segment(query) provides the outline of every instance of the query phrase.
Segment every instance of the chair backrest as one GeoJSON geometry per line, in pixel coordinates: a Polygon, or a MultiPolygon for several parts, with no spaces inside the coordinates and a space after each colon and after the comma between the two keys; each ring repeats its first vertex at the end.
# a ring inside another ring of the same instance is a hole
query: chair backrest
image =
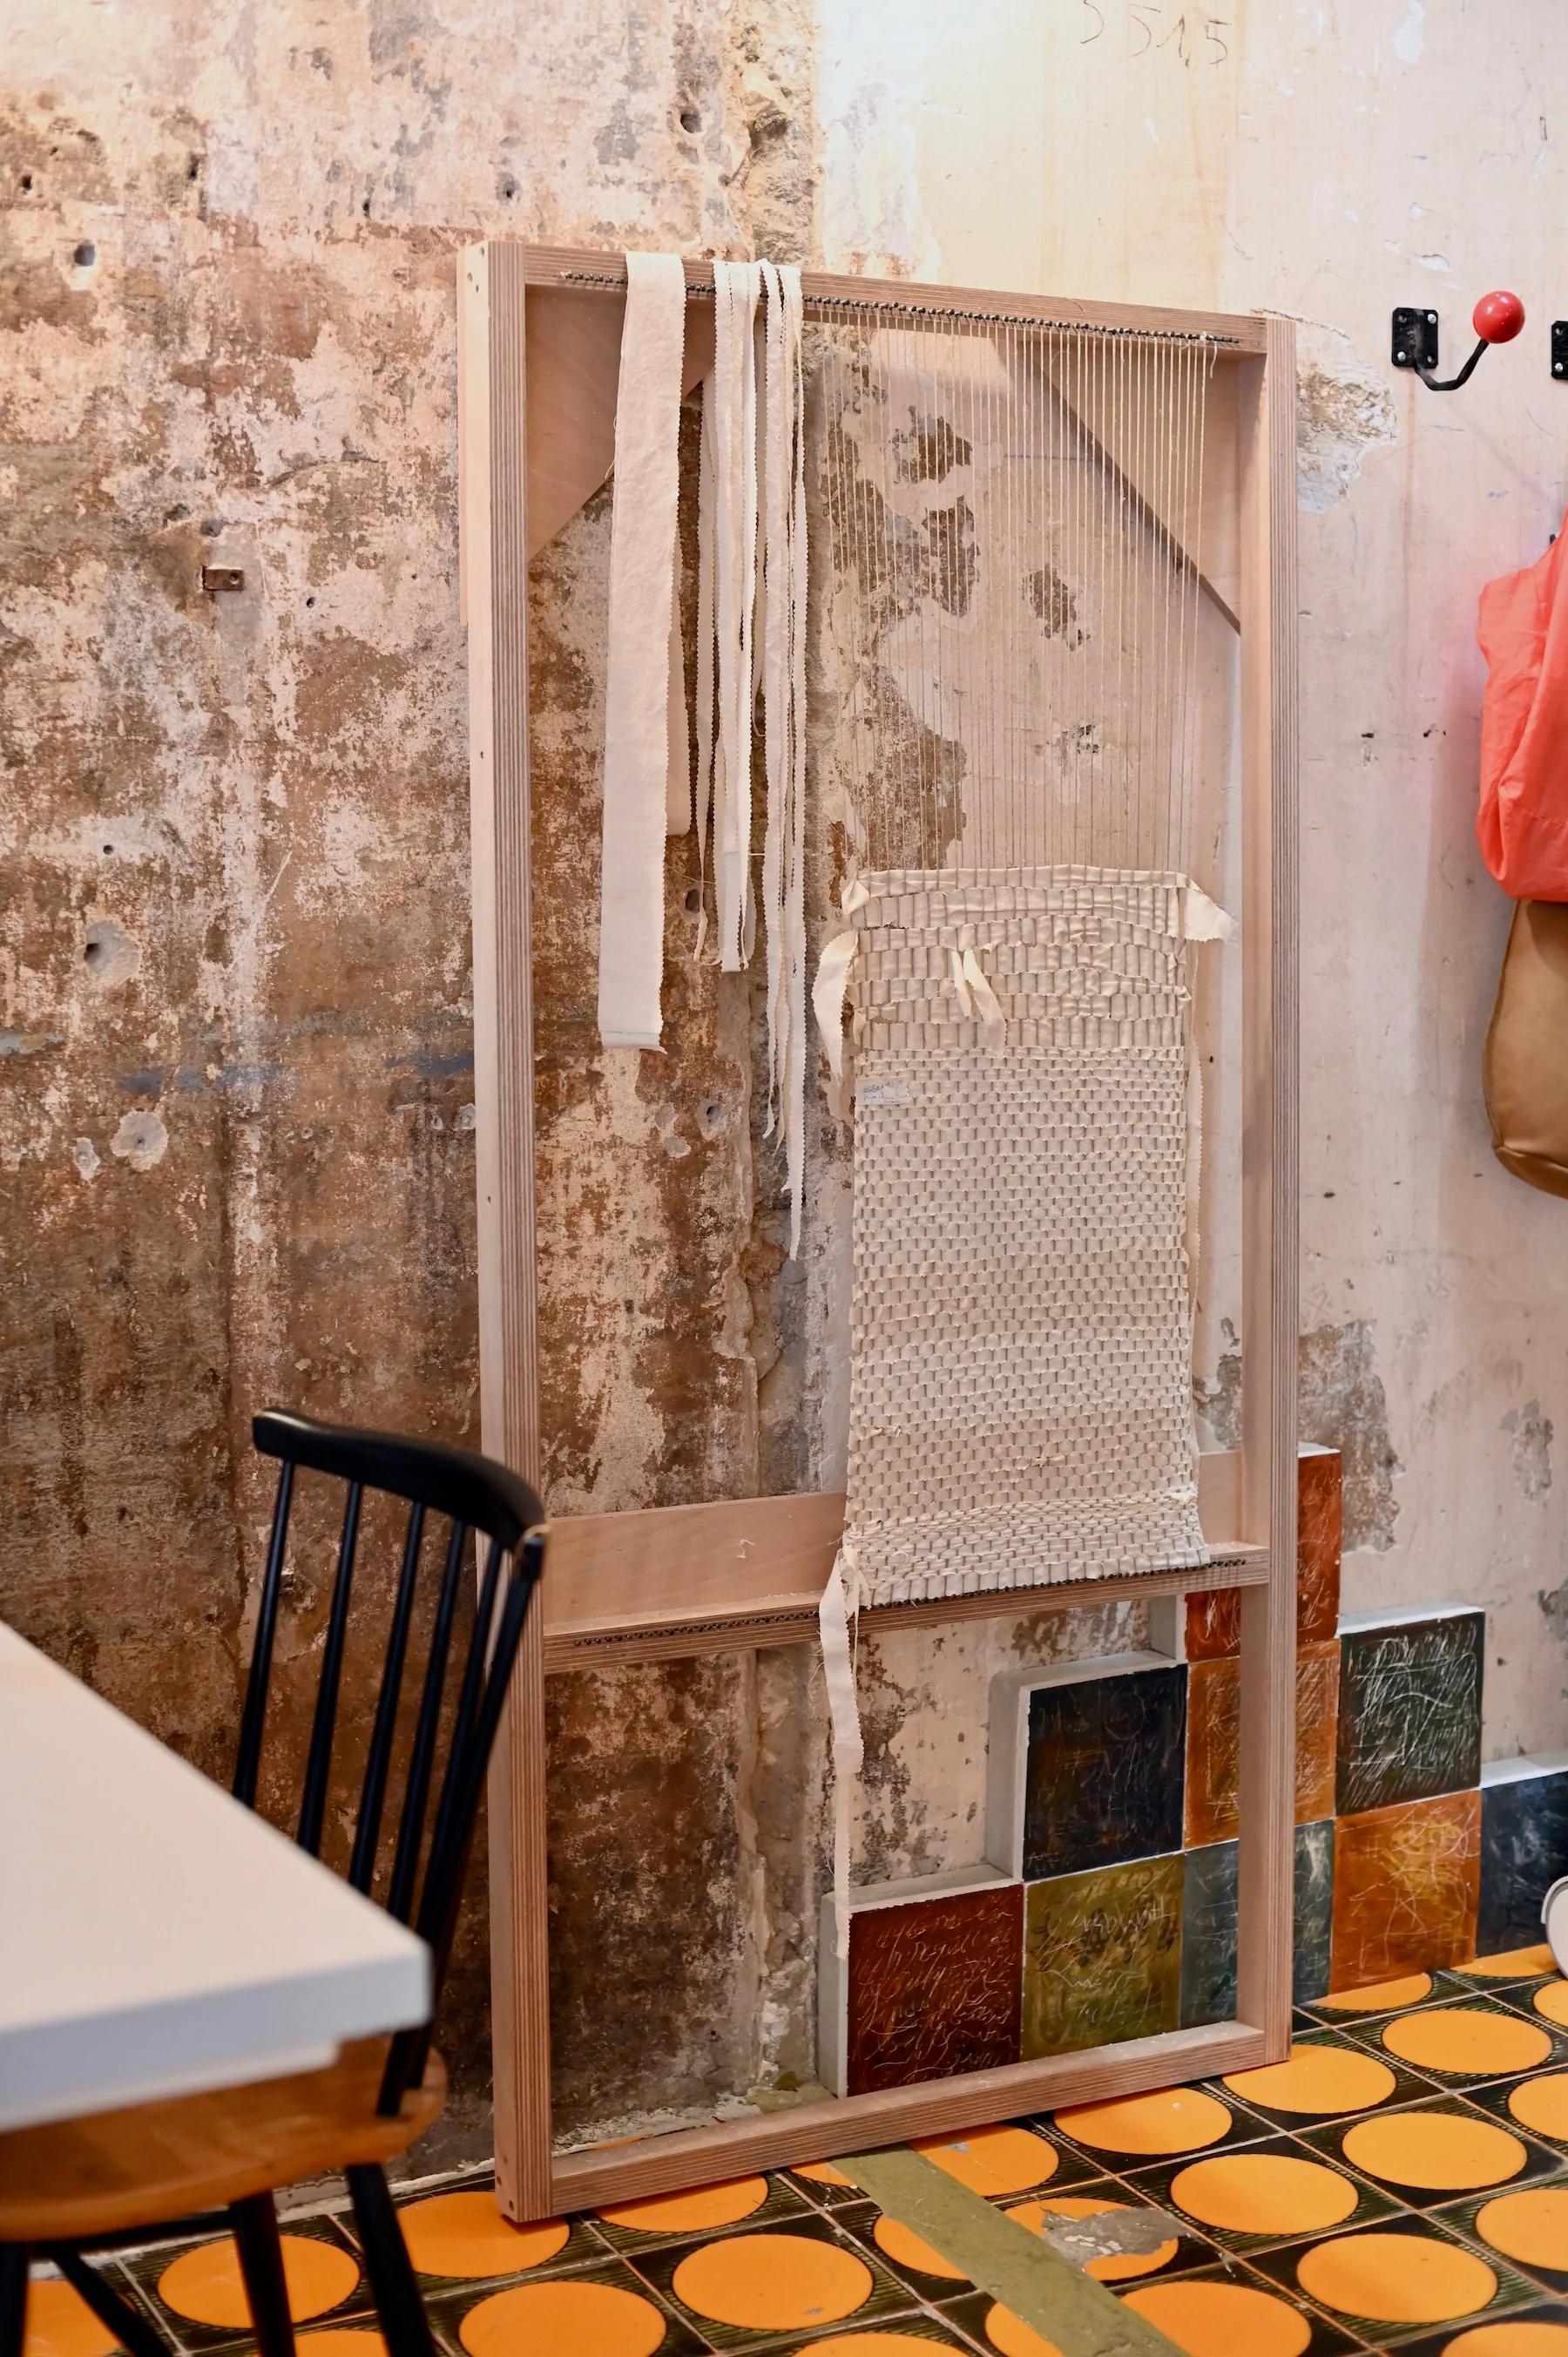
{"type": "MultiPolygon", "coordinates": [[[[427,1518],[443,1517],[449,1525],[385,1895],[388,1910],[424,1938],[433,1952],[433,2015],[451,1950],[479,1800],[526,1615],[542,1567],[545,1514],[534,1492],[517,1474],[481,1455],[448,1446],[327,1424],[285,1412],[267,1412],[252,1421],[255,1448],[281,1463],[232,1786],[235,1798],[254,1806],[295,1476],[301,1469],[331,1476],[345,1485],[342,1519],[295,1838],[319,1856],[329,1784],[363,1498],[368,1490],[406,1500],[410,1509],[354,1829],[348,1878],[362,1893],[372,1896],[427,1518]],[[444,1710],[469,1533],[489,1540],[454,1706],[444,1710]],[[431,1838],[424,1839],[433,1790],[437,1794],[431,1838]],[[448,1744],[444,1764],[437,1758],[445,1721],[448,1744]]],[[[394,2113],[424,2070],[431,2037],[429,2025],[393,2040],[381,2092],[381,2110],[394,2113]]]]}

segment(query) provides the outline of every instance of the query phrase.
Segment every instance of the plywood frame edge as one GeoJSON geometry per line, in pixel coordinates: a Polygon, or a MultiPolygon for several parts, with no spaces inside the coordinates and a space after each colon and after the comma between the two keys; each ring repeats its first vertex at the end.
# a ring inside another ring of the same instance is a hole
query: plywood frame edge
{"type": "MultiPolygon", "coordinates": [[[[990,2072],[724,2124],[605,2150],[555,2155],[551,2129],[543,1717],[546,1616],[532,1614],[491,1786],[492,1984],[498,2200],[515,2220],[926,2134],[958,2131],[1010,2111],[1095,2099],[1277,2059],[1289,2042],[1292,1822],[1289,1747],[1294,1720],[1295,1231],[1294,671],[1293,336],[1287,321],[1061,301],[811,275],[808,292],[951,310],[988,305],[1007,314],[1144,331],[1225,334],[1241,367],[1244,955],[1244,1328],[1243,1535],[1267,1573],[1245,1587],[1242,1618],[1242,1774],[1250,1800],[1241,1832],[1239,2020],[990,2072]]],[[[526,287],[570,284],[573,271],[620,271],[620,258],[499,240],[466,248],[460,261],[462,570],[469,647],[480,1352],[484,1447],[539,1479],[532,1154],[532,1033],[528,842],[526,423],[523,402],[526,287]]],[[[712,264],[691,264],[688,280],[699,284],[712,264]]]]}
{"type": "MultiPolygon", "coordinates": [[[[807,304],[856,303],[940,316],[963,313],[1086,328],[1094,326],[1133,334],[1207,336],[1215,339],[1219,360],[1262,355],[1267,347],[1268,323],[1263,315],[1119,303],[1101,303],[1068,296],[1043,297],[1019,292],[964,287],[803,270],[802,292],[807,304]]],[[[627,274],[623,253],[540,246],[511,240],[496,240],[491,250],[512,248],[522,254],[528,284],[573,289],[585,294],[625,287],[627,274]]],[[[712,292],[714,266],[712,260],[689,259],[683,264],[688,289],[712,292]]]]}

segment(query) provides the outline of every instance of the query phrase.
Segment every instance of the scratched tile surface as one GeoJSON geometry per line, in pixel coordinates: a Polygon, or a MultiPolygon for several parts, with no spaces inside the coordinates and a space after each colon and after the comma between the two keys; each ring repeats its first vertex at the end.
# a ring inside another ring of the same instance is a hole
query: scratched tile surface
{"type": "Polygon", "coordinates": [[[1229,1658],[1191,1664],[1188,1674],[1186,1777],[1186,1840],[1190,1848],[1235,1839],[1239,1830],[1238,1792],[1240,1735],[1240,1664],[1238,1659],[1229,1658]]]}
{"type": "Polygon", "coordinates": [[[1294,1883],[1294,1999],[1300,2006],[1326,1994],[1330,1985],[1336,1832],[1332,1817],[1296,1827],[1294,1883]]]}
{"type": "Polygon", "coordinates": [[[1342,1498],[1341,1460],[1337,1451],[1301,1454],[1297,1467],[1298,1492],[1297,1635],[1300,1645],[1326,1642],[1337,1633],[1340,1593],[1342,1498]]]}
{"type": "Polygon", "coordinates": [[[1353,1814],[1474,1787],[1479,1783],[1485,1614],[1476,1611],[1343,1631],[1338,1717],[1337,1809],[1340,1814],[1353,1814]]]}
{"type": "Polygon", "coordinates": [[[1331,1816],[1336,1808],[1337,1749],[1340,1676],[1339,1644],[1337,1639],[1326,1643],[1299,1643],[1296,1668],[1295,1816],[1298,1825],[1331,1816]]]}
{"type": "Polygon", "coordinates": [[[848,1977],[847,2085],[853,2094],[1003,2065],[1018,2060],[1023,1889],[1014,1884],[857,1912],[852,1919],[848,1977]]]}
{"type": "Polygon", "coordinates": [[[1236,2010],[1239,1871],[1239,1843],[1230,1840],[1187,1850],[1184,1860],[1180,1990],[1180,2027],[1187,2028],[1234,2018],[1236,2010]]]}
{"type": "Polygon", "coordinates": [[[1471,1791],[1338,1818],[1335,1831],[1331,1989],[1354,1989],[1406,1973],[1459,1963],[1474,1953],[1480,1868],[1480,1793],[1471,1791]]]}
{"type": "Polygon", "coordinates": [[[1022,2054],[1030,2059],[1175,2029],[1179,2022],[1184,1857],[1179,1854],[1036,1882],[1026,1889],[1022,2054]]]}
{"type": "Polygon", "coordinates": [[[1236,1588],[1192,1594],[1186,1598],[1186,1653],[1190,1663],[1238,1654],[1240,1636],[1240,1620],[1241,1591],[1236,1588]]]}
{"type": "Polygon", "coordinates": [[[1183,1772],[1188,1670],[1176,1664],[1040,1687],[1030,1696],[1022,1870],[1029,1881],[1173,1851],[1181,1847],[1183,1772]]]}
{"type": "Polygon", "coordinates": [[[1568,1871],[1568,1769],[1482,1786],[1482,1852],[1477,1949],[1482,1956],[1528,1943],[1541,1937],[1541,1904],[1550,1884],[1568,1871]]]}

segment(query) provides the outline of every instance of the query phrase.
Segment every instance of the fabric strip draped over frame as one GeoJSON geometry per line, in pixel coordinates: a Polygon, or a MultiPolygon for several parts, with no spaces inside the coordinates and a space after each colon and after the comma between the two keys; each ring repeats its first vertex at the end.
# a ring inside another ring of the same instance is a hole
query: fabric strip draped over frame
{"type": "Polygon", "coordinates": [[[681,633],[677,545],[679,406],[686,292],[683,267],[675,256],[628,255],[628,296],[618,397],[609,613],[599,989],[600,1035],[605,1046],[659,1047],[661,1028],[664,836],[695,824],[701,877],[695,952],[701,957],[707,935],[706,875],[711,824],[718,953],[723,971],[743,971],[754,953],[758,909],[752,852],[752,753],[757,705],[762,716],[766,812],[760,881],[768,976],[768,1128],[784,1145],[792,1255],[799,1248],[803,1186],[806,1017],[804,893],[807,546],[802,288],[799,270],[759,262],[714,264],[715,364],[704,389],[699,480],[694,806],[681,633]],[[667,641],[656,649],[652,617],[669,616],[667,641]]]}
{"type": "Polygon", "coordinates": [[[671,632],[676,627],[679,416],[686,300],[683,266],[671,255],[629,254],[616,423],[615,484],[611,541],[602,850],[598,1022],[604,1046],[659,1049],[661,1032],[664,844],[671,809],[671,632]]]}

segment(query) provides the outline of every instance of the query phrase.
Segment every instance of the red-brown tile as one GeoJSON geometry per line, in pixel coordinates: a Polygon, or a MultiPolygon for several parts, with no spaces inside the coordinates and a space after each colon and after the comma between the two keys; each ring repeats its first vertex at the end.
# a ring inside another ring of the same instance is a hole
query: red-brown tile
{"type": "Polygon", "coordinates": [[[1013,1884],[859,1911],[853,1917],[848,1967],[847,2091],[854,2094],[1008,2064],[1019,2060],[1023,1943],[1023,1889],[1013,1884]]]}
{"type": "Polygon", "coordinates": [[[1303,1452],[1298,1458],[1297,1641],[1304,1645],[1328,1641],[1338,1632],[1342,1532],[1341,1458],[1337,1450],[1303,1452]]]}
{"type": "Polygon", "coordinates": [[[1241,1590],[1225,1589],[1187,1596],[1186,1602],[1186,1657],[1192,1663],[1233,1656],[1239,1652],[1240,1631],[1240,1613],[1241,1590]]]}
{"type": "Polygon", "coordinates": [[[1339,1645],[1337,1640],[1325,1644],[1302,1644],[1298,1650],[1296,1669],[1295,1818],[1299,1825],[1332,1816],[1335,1805],[1339,1671],[1339,1645]]]}
{"type": "Polygon", "coordinates": [[[1337,1993],[1417,1970],[1439,1968],[1465,1961],[1473,1952],[1478,1898],[1481,1813],[1479,1791],[1470,1791],[1339,1818],[1336,1824],[1331,1989],[1337,1993]]]}
{"type": "Polygon", "coordinates": [[[1188,1672],[1186,1780],[1186,1844],[1190,1848],[1235,1838],[1239,1831],[1238,1790],[1240,1718],[1240,1662],[1234,1658],[1192,1663],[1188,1672]]]}

